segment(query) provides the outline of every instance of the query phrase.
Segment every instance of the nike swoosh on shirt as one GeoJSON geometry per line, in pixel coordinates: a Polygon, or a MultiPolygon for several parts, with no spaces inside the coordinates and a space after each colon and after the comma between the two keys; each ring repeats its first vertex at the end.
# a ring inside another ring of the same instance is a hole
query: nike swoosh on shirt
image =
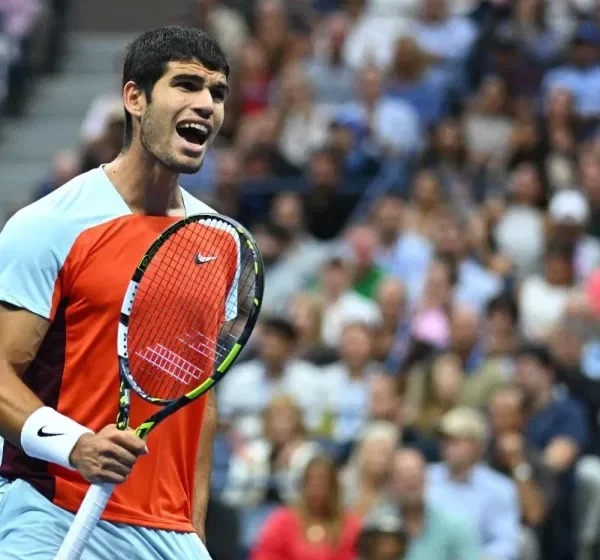
{"type": "Polygon", "coordinates": [[[45,426],[38,430],[37,435],[40,437],[52,437],[66,435],[63,433],[53,433],[45,432],[44,430],[45,426]]]}
{"type": "Polygon", "coordinates": [[[217,256],[204,256],[201,254],[199,252],[196,256],[196,263],[199,264],[203,264],[217,259],[217,256]]]}

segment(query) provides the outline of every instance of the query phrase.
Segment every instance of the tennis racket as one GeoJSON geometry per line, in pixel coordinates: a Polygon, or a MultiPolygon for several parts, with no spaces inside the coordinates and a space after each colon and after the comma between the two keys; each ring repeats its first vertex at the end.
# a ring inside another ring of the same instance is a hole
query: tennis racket
{"type": "MultiPolygon", "coordinates": [[[[197,214],[177,222],[171,226],[151,245],[133,274],[123,301],[118,329],[117,350],[120,374],[120,394],[117,421],[117,428],[125,430],[129,425],[131,389],[145,400],[162,408],[136,428],[136,434],[143,439],[163,420],[209,391],[229,370],[247,341],[256,323],[262,301],[264,281],[262,258],[250,233],[234,220],[217,214],[197,214]]],[[[104,482],[90,487],[58,553],[54,560],[79,560],[116,485],[104,482]]]]}

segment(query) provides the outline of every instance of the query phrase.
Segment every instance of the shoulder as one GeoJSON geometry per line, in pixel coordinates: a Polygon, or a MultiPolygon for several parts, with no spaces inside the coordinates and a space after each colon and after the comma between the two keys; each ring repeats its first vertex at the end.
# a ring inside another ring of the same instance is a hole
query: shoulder
{"type": "Polygon", "coordinates": [[[280,507],[273,511],[268,520],[267,525],[270,529],[288,530],[294,528],[297,524],[297,517],[295,511],[289,507],[280,507]]]}
{"type": "Polygon", "coordinates": [[[513,481],[506,476],[494,470],[486,465],[479,465],[475,468],[474,475],[476,481],[485,486],[487,491],[495,495],[495,497],[500,498],[516,494],[516,487],[513,481]]]}
{"type": "Polygon", "coordinates": [[[200,200],[191,194],[186,190],[180,187],[187,215],[206,213],[217,214],[217,211],[200,200]]]}

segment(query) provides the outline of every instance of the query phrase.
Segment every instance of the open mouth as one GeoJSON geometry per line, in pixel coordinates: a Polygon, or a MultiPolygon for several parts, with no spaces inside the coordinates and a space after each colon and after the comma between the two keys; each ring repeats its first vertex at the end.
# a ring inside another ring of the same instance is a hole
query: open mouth
{"type": "Polygon", "coordinates": [[[184,123],[177,126],[176,129],[178,135],[188,142],[195,145],[200,146],[204,145],[210,135],[210,128],[204,125],[197,123],[184,123]]]}

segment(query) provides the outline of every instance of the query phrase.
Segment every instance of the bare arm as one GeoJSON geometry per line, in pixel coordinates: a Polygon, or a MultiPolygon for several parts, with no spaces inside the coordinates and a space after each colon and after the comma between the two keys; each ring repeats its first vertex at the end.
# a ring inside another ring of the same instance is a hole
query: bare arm
{"type": "Polygon", "coordinates": [[[526,480],[516,480],[519,495],[524,517],[527,523],[534,527],[539,526],[545,519],[548,509],[548,505],[542,493],[536,483],[530,478],[526,480]]]}
{"type": "Polygon", "coordinates": [[[207,509],[209,499],[212,462],[213,441],[217,425],[217,410],[216,397],[214,391],[208,392],[200,439],[197,458],[192,519],[192,523],[197,533],[204,542],[205,540],[205,525],[207,509]]]}
{"type": "MultiPolygon", "coordinates": [[[[44,403],[30,390],[22,380],[23,375],[35,357],[50,326],[49,320],[21,308],[1,302],[0,307],[0,435],[17,447],[22,448],[21,437],[26,420],[37,410],[43,407],[44,403]]],[[[69,463],[76,468],[89,482],[105,482],[120,483],[126,480],[138,456],[147,452],[144,442],[137,437],[133,431],[122,432],[112,425],[106,427],[97,434],[85,434],[80,437],[69,455],[69,463]]]]}
{"type": "Polygon", "coordinates": [[[2,302],[0,306],[0,435],[15,446],[21,447],[20,439],[23,426],[26,420],[34,411],[43,406],[41,401],[25,384],[21,378],[34,358],[48,330],[50,324],[48,320],[23,309],[2,302]]]}

